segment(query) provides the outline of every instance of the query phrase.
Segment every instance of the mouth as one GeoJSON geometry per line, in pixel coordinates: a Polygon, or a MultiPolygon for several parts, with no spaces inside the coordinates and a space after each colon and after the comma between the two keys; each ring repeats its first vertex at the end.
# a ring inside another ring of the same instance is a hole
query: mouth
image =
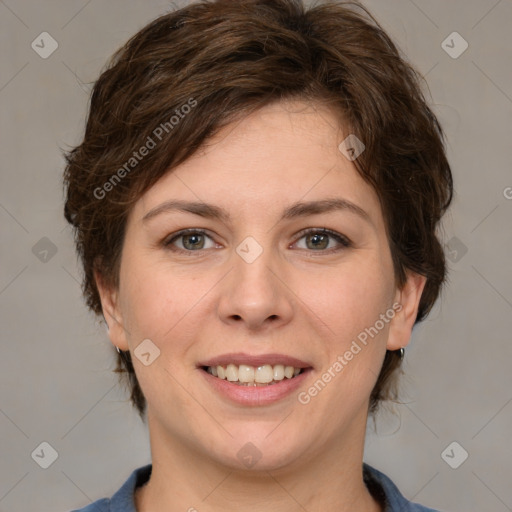
{"type": "Polygon", "coordinates": [[[279,354],[268,354],[256,356],[240,353],[235,354],[227,354],[200,362],[197,366],[211,390],[219,396],[237,404],[247,406],[261,406],[270,404],[291,396],[305,381],[313,368],[309,363],[292,357],[279,354]]]}
{"type": "Polygon", "coordinates": [[[279,364],[273,365],[268,364],[257,366],[242,364],[238,365],[231,363],[226,365],[203,366],[200,368],[213,376],[221,380],[226,380],[236,385],[243,386],[261,387],[274,385],[286,379],[293,379],[302,373],[307,369],[288,365],[279,364]]]}

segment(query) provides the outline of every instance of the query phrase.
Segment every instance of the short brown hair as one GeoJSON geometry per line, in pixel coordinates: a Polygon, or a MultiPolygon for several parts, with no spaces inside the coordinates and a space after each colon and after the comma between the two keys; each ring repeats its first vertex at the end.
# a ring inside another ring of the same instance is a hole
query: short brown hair
{"type": "MultiPolygon", "coordinates": [[[[416,321],[424,319],[439,295],[446,271],[444,253],[435,229],[451,201],[453,190],[451,170],[445,154],[444,135],[421,90],[421,78],[367,10],[357,2],[326,2],[306,8],[300,0],[203,0],[161,16],[140,30],[115,54],[94,85],[83,143],[66,153],[64,184],[66,189],[65,217],[74,227],[76,248],[84,268],[83,291],[89,309],[100,315],[102,309],[93,269],[97,269],[109,286],[118,287],[120,259],[127,217],[132,206],[158,179],[191,156],[202,144],[222,127],[272,102],[288,99],[322,102],[339,116],[340,125],[365,143],[365,150],[354,163],[361,177],[374,187],[382,207],[398,287],[404,286],[407,268],[427,277],[416,321]],[[159,142],[142,160],[132,161],[134,151],[153,140],[158,126],[159,142]]],[[[368,407],[374,413],[380,400],[396,398],[396,371],[400,365],[400,357],[388,350],[368,407]]],[[[128,376],[132,401],[142,418],[147,405],[133,368],[129,351],[118,356],[116,371],[128,376]]]]}

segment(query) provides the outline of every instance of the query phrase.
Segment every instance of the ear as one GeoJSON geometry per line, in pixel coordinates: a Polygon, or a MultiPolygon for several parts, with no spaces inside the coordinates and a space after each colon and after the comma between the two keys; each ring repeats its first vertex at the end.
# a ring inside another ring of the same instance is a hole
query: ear
{"type": "Polygon", "coordinates": [[[124,351],[128,351],[129,347],[126,335],[123,318],[119,307],[117,290],[112,289],[112,287],[107,285],[100,272],[94,269],[94,277],[101,301],[103,313],[107,325],[109,338],[113,345],[124,351]]]}
{"type": "Polygon", "coordinates": [[[426,277],[413,272],[407,271],[407,280],[404,286],[396,292],[395,299],[395,303],[401,304],[401,308],[395,308],[396,313],[390,323],[390,327],[388,335],[387,349],[391,351],[399,350],[409,344],[415,320],[417,315],[420,299],[427,280],[426,277]]]}

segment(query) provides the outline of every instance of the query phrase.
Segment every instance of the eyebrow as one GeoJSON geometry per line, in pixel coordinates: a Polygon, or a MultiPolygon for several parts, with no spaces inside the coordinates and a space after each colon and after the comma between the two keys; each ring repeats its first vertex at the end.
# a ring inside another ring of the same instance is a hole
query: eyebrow
{"type": "MultiPolygon", "coordinates": [[[[354,203],[345,199],[339,198],[330,198],[326,199],[306,202],[298,202],[293,204],[285,209],[280,220],[287,220],[336,211],[346,211],[354,214],[366,221],[371,223],[370,217],[366,211],[354,203]]],[[[146,222],[160,214],[176,211],[191,213],[206,218],[216,219],[228,223],[231,218],[230,214],[224,209],[212,204],[201,202],[193,202],[178,200],[168,200],[152,209],[144,215],[142,221],[146,222]]]]}

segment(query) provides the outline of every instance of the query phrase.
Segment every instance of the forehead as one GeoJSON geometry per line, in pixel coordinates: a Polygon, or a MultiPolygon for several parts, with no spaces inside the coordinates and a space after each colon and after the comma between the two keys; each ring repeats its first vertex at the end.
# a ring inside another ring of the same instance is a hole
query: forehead
{"type": "Polygon", "coordinates": [[[377,194],[358,174],[353,163],[337,147],[349,134],[340,123],[340,119],[331,111],[320,105],[293,101],[272,104],[224,127],[185,162],[171,170],[146,192],[136,204],[134,214],[139,220],[161,203],[171,200],[181,200],[214,204],[219,206],[228,213],[232,211],[239,216],[282,212],[284,208],[300,201],[311,201],[329,198],[340,198],[364,209],[374,221],[381,215],[377,194]]]}

